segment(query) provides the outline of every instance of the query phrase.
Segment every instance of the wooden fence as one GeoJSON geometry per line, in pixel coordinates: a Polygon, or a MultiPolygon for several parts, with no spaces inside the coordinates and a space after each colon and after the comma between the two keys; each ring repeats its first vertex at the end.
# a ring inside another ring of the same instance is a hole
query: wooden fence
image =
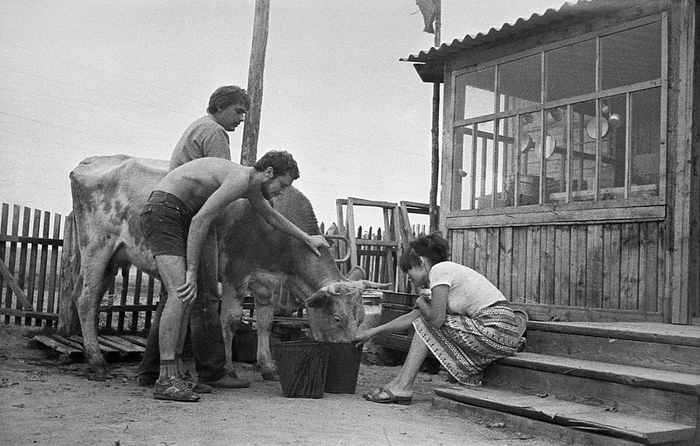
{"type": "MultiPolygon", "coordinates": [[[[0,224],[0,308],[0,316],[5,324],[32,325],[39,327],[56,327],[60,311],[74,311],[59,308],[59,302],[66,301],[61,296],[73,288],[73,275],[63,273],[63,265],[79,263],[79,253],[68,252],[72,236],[72,218],[44,211],[3,203],[0,224]]],[[[101,330],[132,333],[146,331],[150,328],[152,316],[163,288],[159,280],[133,267],[128,270],[119,270],[102,301],[99,324],[101,330]]],[[[385,248],[369,245],[358,250],[358,265],[365,269],[367,279],[380,282],[385,281],[387,276],[387,268],[396,268],[397,256],[393,257],[392,263],[387,265],[385,248]]],[[[357,240],[382,240],[382,230],[357,228],[357,240]]],[[[413,234],[425,233],[425,226],[414,225],[413,234]]],[[[321,223],[320,229],[323,234],[325,225],[321,223]]]]}

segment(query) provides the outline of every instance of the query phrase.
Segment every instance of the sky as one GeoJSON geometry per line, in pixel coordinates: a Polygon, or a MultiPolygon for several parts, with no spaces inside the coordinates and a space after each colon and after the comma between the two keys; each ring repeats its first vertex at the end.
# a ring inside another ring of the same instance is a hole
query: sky
{"type": "MultiPolygon", "coordinates": [[[[205,114],[210,94],[220,85],[238,85],[247,89],[255,0],[3,0],[0,4],[0,202],[68,215],[71,208],[69,173],[84,158],[97,155],[123,154],[166,160],[188,124],[205,114]]],[[[336,220],[336,199],[352,197],[397,203],[402,200],[428,203],[430,187],[432,86],[421,81],[411,64],[398,59],[430,49],[435,36],[423,32],[423,19],[414,0],[271,0],[259,139],[258,157],[270,150],[288,150],[297,160],[302,176],[293,184],[310,199],[319,221],[327,226],[336,220]]],[[[442,0],[442,43],[460,39],[563,5],[563,0],[442,0]]],[[[368,226],[381,223],[381,212],[372,207],[356,211],[356,223],[368,226]]],[[[243,125],[230,135],[232,160],[239,163],[243,125]]],[[[413,224],[428,224],[427,217],[411,215],[413,224]]]]}

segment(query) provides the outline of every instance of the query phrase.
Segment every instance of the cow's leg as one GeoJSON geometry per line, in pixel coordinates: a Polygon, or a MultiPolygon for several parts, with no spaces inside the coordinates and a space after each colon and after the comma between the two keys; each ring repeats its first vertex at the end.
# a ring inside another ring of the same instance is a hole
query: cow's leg
{"type": "Polygon", "coordinates": [[[261,370],[262,377],[266,380],[279,380],[279,376],[277,372],[277,368],[271,353],[270,335],[272,330],[274,315],[274,305],[261,303],[256,299],[255,309],[258,339],[257,346],[257,362],[261,370]]]}
{"type": "Polygon", "coordinates": [[[107,277],[107,268],[111,254],[111,247],[106,247],[98,252],[83,252],[81,266],[83,285],[76,303],[82,331],[85,359],[91,367],[93,371],[99,375],[108,375],[108,369],[106,361],[100,351],[97,331],[99,306],[102,298],[108,288],[111,277],[107,277]]]}
{"type": "Polygon", "coordinates": [[[243,309],[243,303],[244,293],[237,292],[237,288],[225,281],[222,288],[221,307],[221,312],[220,317],[225,348],[226,362],[227,371],[237,377],[233,366],[232,353],[232,344],[234,336],[242,321],[243,309]]]}

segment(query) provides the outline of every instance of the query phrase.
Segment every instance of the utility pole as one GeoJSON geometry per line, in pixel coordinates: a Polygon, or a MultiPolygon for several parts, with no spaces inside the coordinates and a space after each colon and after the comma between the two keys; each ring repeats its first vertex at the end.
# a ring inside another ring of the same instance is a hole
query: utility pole
{"type": "Polygon", "coordinates": [[[241,165],[253,166],[257,157],[257,150],[263,91],[263,80],[266,50],[269,26],[269,16],[270,0],[256,0],[252,47],[250,61],[247,91],[251,98],[251,107],[247,114],[244,124],[241,152],[241,165]]]}
{"type": "MultiPolygon", "coordinates": [[[[431,134],[432,138],[431,161],[431,185],[429,199],[429,219],[430,233],[439,229],[439,211],[437,203],[437,193],[439,178],[440,162],[439,153],[440,131],[439,133],[440,110],[440,83],[436,81],[433,85],[432,116],[432,123],[431,134]]],[[[441,0],[435,0],[437,10],[435,14],[434,33],[434,46],[439,47],[441,43],[441,0]]]]}

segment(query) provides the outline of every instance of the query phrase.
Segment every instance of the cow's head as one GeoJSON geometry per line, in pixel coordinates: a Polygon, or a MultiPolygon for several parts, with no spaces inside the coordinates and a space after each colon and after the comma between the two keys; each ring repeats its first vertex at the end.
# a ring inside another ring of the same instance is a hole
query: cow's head
{"type": "Polygon", "coordinates": [[[348,280],[331,283],[317,291],[305,301],[308,311],[308,320],[313,338],[317,341],[338,343],[343,342],[351,342],[354,338],[360,325],[364,319],[365,313],[362,298],[363,291],[367,288],[387,288],[392,284],[384,284],[363,280],[354,280],[358,275],[363,276],[362,270],[353,270],[348,276],[348,280]]]}

